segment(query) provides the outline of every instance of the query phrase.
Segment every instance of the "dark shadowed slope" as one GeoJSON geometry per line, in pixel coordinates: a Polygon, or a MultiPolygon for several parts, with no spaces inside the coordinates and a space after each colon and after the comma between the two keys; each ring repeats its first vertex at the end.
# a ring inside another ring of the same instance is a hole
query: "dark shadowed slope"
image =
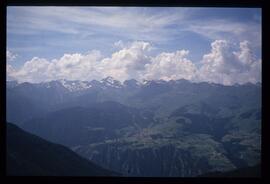
{"type": "Polygon", "coordinates": [[[241,168],[236,170],[225,172],[216,172],[208,173],[198,176],[199,177],[261,177],[261,164],[259,164],[251,167],[241,168]]]}
{"type": "Polygon", "coordinates": [[[7,123],[7,175],[47,175],[56,176],[113,176],[117,175],[116,173],[109,171],[98,166],[81,157],[69,149],[61,145],[51,143],[39,137],[24,131],[18,127],[10,123],[7,123]]]}

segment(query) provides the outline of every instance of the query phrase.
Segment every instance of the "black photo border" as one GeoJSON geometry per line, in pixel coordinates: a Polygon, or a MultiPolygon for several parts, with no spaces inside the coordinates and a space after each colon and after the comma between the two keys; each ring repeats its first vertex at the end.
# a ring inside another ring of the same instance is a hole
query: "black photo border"
{"type": "Polygon", "coordinates": [[[116,183],[121,183],[125,184],[142,183],[142,184],[159,183],[169,184],[174,183],[186,184],[191,183],[201,184],[208,183],[212,184],[233,183],[243,183],[247,184],[252,183],[265,183],[268,175],[269,164],[269,160],[268,158],[270,155],[268,151],[267,137],[269,124],[267,110],[268,93],[267,84],[267,72],[270,60],[267,56],[269,52],[267,46],[269,30],[267,20],[267,0],[263,1],[264,0],[113,0],[50,0],[0,0],[1,6],[0,12],[2,26],[0,27],[1,45],[0,74],[1,84],[0,99],[1,107],[0,137],[1,145],[0,151],[1,157],[1,177],[0,182],[15,183],[19,182],[36,183],[116,183]],[[6,96],[6,27],[6,20],[7,6],[126,6],[167,7],[225,7],[262,8],[262,90],[262,149],[261,158],[262,172],[260,178],[185,178],[157,177],[153,178],[135,177],[56,177],[51,176],[45,177],[37,177],[25,176],[21,177],[13,176],[6,176],[6,96]]]}

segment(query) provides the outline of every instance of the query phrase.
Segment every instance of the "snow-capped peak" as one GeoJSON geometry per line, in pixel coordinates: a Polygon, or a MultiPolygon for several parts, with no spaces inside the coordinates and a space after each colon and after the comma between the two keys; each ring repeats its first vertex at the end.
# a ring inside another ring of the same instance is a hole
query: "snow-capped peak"
{"type": "Polygon", "coordinates": [[[151,82],[148,80],[143,80],[142,83],[144,85],[148,84],[149,83],[151,82]]]}
{"type": "Polygon", "coordinates": [[[110,77],[107,77],[101,80],[100,82],[106,86],[117,88],[121,88],[122,86],[121,82],[120,82],[109,76],[110,77]]]}
{"type": "Polygon", "coordinates": [[[107,77],[101,80],[101,83],[105,83],[104,82],[113,84],[116,80],[113,79],[115,78],[113,78],[109,76],[110,77],[107,77]]]}
{"type": "Polygon", "coordinates": [[[77,81],[79,80],[73,81],[69,81],[65,79],[62,79],[58,81],[64,86],[62,87],[65,87],[67,89],[71,92],[80,91],[85,90],[92,87],[92,86],[89,82],[85,81],[77,81]]]}

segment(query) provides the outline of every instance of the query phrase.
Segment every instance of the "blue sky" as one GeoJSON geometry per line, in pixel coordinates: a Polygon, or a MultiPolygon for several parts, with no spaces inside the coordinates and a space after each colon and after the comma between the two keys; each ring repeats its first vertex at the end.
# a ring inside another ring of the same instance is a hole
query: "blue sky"
{"type": "Polygon", "coordinates": [[[251,49],[257,59],[261,59],[261,9],[255,8],[199,8],[161,7],[7,7],[7,50],[11,53],[16,56],[10,64],[14,69],[19,70],[25,63],[35,57],[44,58],[49,61],[60,58],[65,54],[70,54],[79,53],[84,54],[96,49],[101,53],[103,57],[111,57],[113,53],[118,51],[127,45],[135,41],[143,41],[151,44],[152,48],[148,55],[155,56],[163,52],[174,52],[185,49],[189,51],[188,57],[195,65],[199,65],[205,54],[211,52],[211,43],[217,40],[225,40],[229,42],[232,50],[239,50],[239,42],[248,41],[251,49]],[[114,44],[119,41],[125,45],[119,48],[114,44]]]}

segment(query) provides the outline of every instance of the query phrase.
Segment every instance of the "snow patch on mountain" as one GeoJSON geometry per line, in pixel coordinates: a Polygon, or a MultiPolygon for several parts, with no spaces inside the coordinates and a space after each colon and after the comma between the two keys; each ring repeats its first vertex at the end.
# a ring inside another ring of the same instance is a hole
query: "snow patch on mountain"
{"type": "Polygon", "coordinates": [[[92,87],[92,85],[87,81],[70,81],[63,79],[64,80],[59,80],[60,83],[67,89],[71,92],[80,91],[88,89],[92,87]]]}
{"type": "Polygon", "coordinates": [[[107,78],[102,79],[100,82],[106,86],[102,86],[105,87],[110,87],[117,88],[121,88],[124,86],[121,84],[122,83],[116,80],[111,77],[107,77],[107,78]]]}

